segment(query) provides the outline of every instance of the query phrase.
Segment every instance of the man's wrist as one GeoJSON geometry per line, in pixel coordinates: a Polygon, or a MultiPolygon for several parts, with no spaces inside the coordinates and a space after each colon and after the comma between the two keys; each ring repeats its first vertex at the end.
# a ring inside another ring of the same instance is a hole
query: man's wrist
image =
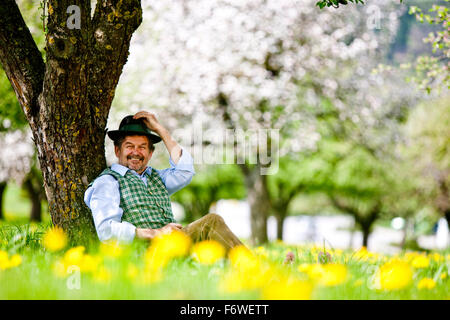
{"type": "Polygon", "coordinates": [[[136,237],[142,239],[152,239],[156,236],[157,232],[157,230],[156,229],[142,228],[136,228],[135,234],[136,232],[136,237]]]}

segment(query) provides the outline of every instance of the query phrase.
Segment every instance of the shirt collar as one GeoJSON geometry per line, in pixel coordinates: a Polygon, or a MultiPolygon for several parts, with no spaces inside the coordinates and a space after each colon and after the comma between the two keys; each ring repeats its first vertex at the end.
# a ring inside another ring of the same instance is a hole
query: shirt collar
{"type": "MultiPolygon", "coordinates": [[[[111,170],[112,170],[118,173],[123,176],[125,176],[126,172],[130,169],[122,165],[116,163],[111,165],[111,170]]],[[[142,174],[146,173],[149,175],[151,175],[152,169],[149,165],[144,171],[142,174]]]]}

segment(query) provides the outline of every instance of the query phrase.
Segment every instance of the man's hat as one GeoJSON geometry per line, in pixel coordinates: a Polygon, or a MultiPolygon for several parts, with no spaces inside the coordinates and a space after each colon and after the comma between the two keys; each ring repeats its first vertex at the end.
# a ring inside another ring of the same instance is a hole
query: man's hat
{"type": "Polygon", "coordinates": [[[144,135],[149,137],[153,144],[160,142],[162,139],[158,136],[153,133],[145,124],[142,118],[137,119],[133,119],[133,115],[129,115],[122,119],[118,130],[111,130],[107,132],[108,136],[114,141],[115,141],[121,137],[129,135],[144,135]]]}

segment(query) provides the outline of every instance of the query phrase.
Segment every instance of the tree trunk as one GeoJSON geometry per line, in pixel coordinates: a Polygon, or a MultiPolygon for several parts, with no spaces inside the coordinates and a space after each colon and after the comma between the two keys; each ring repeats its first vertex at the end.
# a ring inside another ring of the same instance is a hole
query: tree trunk
{"type": "Polygon", "coordinates": [[[290,201],[291,201],[292,197],[288,198],[290,199],[284,199],[286,200],[280,203],[279,203],[273,208],[275,212],[275,216],[277,223],[277,240],[283,240],[283,232],[284,222],[287,216],[287,212],[290,201]]]}
{"type": "Polygon", "coordinates": [[[242,168],[245,165],[241,165],[241,167],[245,176],[245,180],[247,188],[248,200],[250,207],[251,242],[252,245],[259,245],[268,242],[267,229],[267,219],[269,215],[270,206],[269,201],[269,197],[267,187],[267,176],[260,173],[260,169],[257,165],[252,168],[247,168],[249,167],[242,168]]]}
{"type": "Polygon", "coordinates": [[[84,193],[87,186],[106,166],[104,143],[106,122],[119,78],[127,58],[131,36],[142,21],[142,9],[138,0],[110,0],[98,1],[93,18],[91,19],[91,1],[73,0],[48,0],[48,32],[46,36],[46,64],[38,50],[14,0],[2,0],[0,7],[0,61],[14,89],[32,130],[44,181],[44,185],[53,224],[60,226],[68,233],[73,242],[83,242],[86,236],[95,237],[95,231],[90,210],[84,203],[84,193]],[[80,10],[80,28],[69,28],[71,14],[67,14],[67,8],[75,4],[80,10]]]}
{"type": "Polygon", "coordinates": [[[0,220],[4,218],[3,203],[4,196],[7,185],[7,182],[1,182],[0,185],[0,220]]]}
{"type": "Polygon", "coordinates": [[[368,242],[370,234],[370,227],[362,227],[362,231],[363,237],[362,246],[366,247],[368,250],[368,242]]]}
{"type": "Polygon", "coordinates": [[[283,228],[285,217],[284,215],[276,215],[277,227],[277,240],[283,240],[283,228]]]}

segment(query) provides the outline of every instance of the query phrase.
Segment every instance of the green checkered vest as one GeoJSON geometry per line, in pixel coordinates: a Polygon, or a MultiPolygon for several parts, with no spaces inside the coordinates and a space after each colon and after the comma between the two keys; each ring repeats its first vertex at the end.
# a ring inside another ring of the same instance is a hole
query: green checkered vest
{"type": "Polygon", "coordinates": [[[151,228],[153,229],[160,228],[171,222],[175,222],[171,208],[171,204],[168,192],[159,174],[153,169],[150,176],[146,171],[147,185],[138,177],[129,171],[123,176],[107,167],[99,176],[108,174],[113,176],[119,182],[120,196],[120,206],[123,210],[122,221],[126,221],[139,228],[151,228]]]}

